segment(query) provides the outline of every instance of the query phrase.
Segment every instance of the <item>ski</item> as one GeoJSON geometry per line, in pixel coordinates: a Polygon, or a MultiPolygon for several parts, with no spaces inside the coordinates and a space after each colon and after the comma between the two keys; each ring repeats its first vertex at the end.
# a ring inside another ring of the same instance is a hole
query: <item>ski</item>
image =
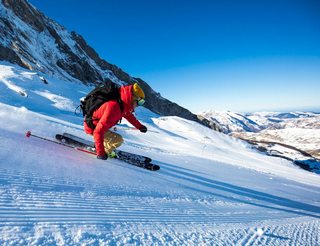
{"type": "MultiPolygon", "coordinates": [[[[61,137],[57,133],[58,137],[56,135],[56,139],[59,140],[58,138],[59,138],[62,139],[62,143],[64,141],[68,142],[76,147],[79,147],[95,152],[95,147],[93,142],[86,140],[74,135],[67,133],[63,133],[61,137]]],[[[145,162],[148,163],[152,162],[152,159],[148,157],[141,155],[131,153],[124,151],[119,150],[115,150],[116,154],[121,158],[131,158],[141,162],[145,162]]]]}
{"type": "MultiPolygon", "coordinates": [[[[138,167],[144,168],[152,171],[156,171],[160,169],[160,166],[151,163],[152,159],[151,158],[123,151],[117,150],[115,150],[116,154],[116,159],[120,160],[138,167]]],[[[90,153],[94,153],[95,155],[95,148],[93,143],[73,135],[71,134],[66,133],[62,134],[56,134],[56,139],[60,142],[75,148],[79,148],[84,150],[90,153]]]]}

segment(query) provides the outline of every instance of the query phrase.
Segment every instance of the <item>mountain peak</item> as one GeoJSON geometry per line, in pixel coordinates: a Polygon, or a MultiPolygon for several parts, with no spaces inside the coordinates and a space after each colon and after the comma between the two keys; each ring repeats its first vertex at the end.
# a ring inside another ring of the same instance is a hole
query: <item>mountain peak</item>
{"type": "Polygon", "coordinates": [[[1,59],[14,63],[29,69],[39,71],[48,74],[60,76],[68,80],[77,79],[85,83],[92,83],[96,81],[102,81],[108,77],[114,77],[112,71],[107,70],[105,65],[103,70],[99,65],[107,63],[99,58],[92,48],[89,47],[81,36],[74,33],[68,32],[65,28],[48,18],[24,0],[15,1],[9,0],[3,0],[3,5],[6,10],[1,12],[0,21],[4,32],[0,40],[1,50],[3,50],[1,59]]]}
{"type": "Polygon", "coordinates": [[[31,26],[36,30],[41,33],[45,28],[45,24],[43,21],[44,15],[42,14],[38,11],[26,1],[24,0],[2,0],[4,7],[13,11],[13,13],[23,21],[31,26]]]}

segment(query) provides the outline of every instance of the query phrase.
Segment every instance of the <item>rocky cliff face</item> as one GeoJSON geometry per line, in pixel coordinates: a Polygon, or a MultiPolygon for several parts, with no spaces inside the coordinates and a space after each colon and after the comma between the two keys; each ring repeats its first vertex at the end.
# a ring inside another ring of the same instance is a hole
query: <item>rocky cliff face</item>
{"type": "Polygon", "coordinates": [[[167,116],[172,115],[181,117],[199,122],[214,129],[219,129],[215,124],[211,124],[205,119],[200,119],[188,110],[162,97],[149,86],[146,82],[141,79],[132,77],[118,67],[100,58],[93,48],[89,46],[83,38],[78,34],[74,32],[69,32],[63,27],[44,15],[32,6],[25,0],[1,0],[0,5],[0,60],[4,60],[21,66],[25,68],[47,74],[54,74],[69,80],[77,79],[86,84],[94,84],[109,79],[118,84],[130,84],[137,82],[142,86],[146,93],[147,100],[146,107],[158,114],[167,116]]]}

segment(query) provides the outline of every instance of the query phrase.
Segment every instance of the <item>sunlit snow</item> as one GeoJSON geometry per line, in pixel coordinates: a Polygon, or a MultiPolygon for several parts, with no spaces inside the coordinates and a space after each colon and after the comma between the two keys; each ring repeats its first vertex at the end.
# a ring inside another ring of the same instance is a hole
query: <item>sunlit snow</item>
{"type": "Polygon", "coordinates": [[[24,137],[28,129],[34,134],[54,140],[56,133],[68,132],[89,140],[93,140],[82,131],[82,117],[73,114],[72,107],[76,107],[80,99],[91,89],[77,82],[68,82],[44,75],[48,84],[43,83],[39,75],[7,63],[0,64],[0,141],[0,244],[8,245],[198,245],[318,245],[320,241],[320,176],[303,170],[283,159],[266,156],[253,149],[246,143],[179,117],[161,117],[141,107],[135,114],[150,131],[144,134],[132,129],[126,121],[117,126],[117,132],[124,136],[125,142],[121,149],[151,157],[154,163],[161,166],[160,171],[154,172],[141,169],[116,160],[103,161],[82,152],[38,139],[24,137]],[[19,90],[26,92],[27,97],[20,95],[19,90]]]}

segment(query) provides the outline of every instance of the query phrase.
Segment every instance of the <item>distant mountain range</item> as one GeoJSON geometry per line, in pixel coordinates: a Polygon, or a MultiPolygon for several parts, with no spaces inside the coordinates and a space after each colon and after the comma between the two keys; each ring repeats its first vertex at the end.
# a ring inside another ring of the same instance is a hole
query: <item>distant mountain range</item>
{"type": "Polygon", "coordinates": [[[81,82],[87,85],[94,85],[110,79],[115,83],[122,85],[138,82],[146,93],[146,102],[145,107],[158,114],[165,116],[178,116],[201,123],[212,128],[216,129],[216,125],[210,125],[208,121],[199,118],[188,110],[164,98],[150,87],[146,82],[139,78],[134,78],[115,65],[109,63],[100,57],[93,48],[89,46],[82,36],[74,32],[70,32],[53,20],[49,18],[31,5],[25,0],[0,0],[0,60],[9,62],[42,74],[50,75],[74,82],[81,82]]]}
{"type": "Polygon", "coordinates": [[[294,161],[300,165],[305,165],[304,168],[309,169],[313,169],[313,165],[319,166],[320,154],[320,114],[309,112],[290,112],[286,113],[272,112],[268,112],[250,113],[244,114],[227,111],[224,112],[211,110],[213,111],[202,112],[201,116],[218,125],[224,133],[244,140],[252,144],[258,149],[265,152],[270,155],[282,157],[294,161]]]}
{"type": "Polygon", "coordinates": [[[320,122],[316,122],[320,114],[316,113],[308,112],[268,112],[244,113],[246,114],[227,111],[216,111],[212,110],[205,112],[201,113],[200,115],[205,118],[212,122],[218,124],[222,132],[228,134],[236,132],[259,132],[265,129],[281,129],[291,127],[307,128],[316,129],[320,129],[320,122]]]}

